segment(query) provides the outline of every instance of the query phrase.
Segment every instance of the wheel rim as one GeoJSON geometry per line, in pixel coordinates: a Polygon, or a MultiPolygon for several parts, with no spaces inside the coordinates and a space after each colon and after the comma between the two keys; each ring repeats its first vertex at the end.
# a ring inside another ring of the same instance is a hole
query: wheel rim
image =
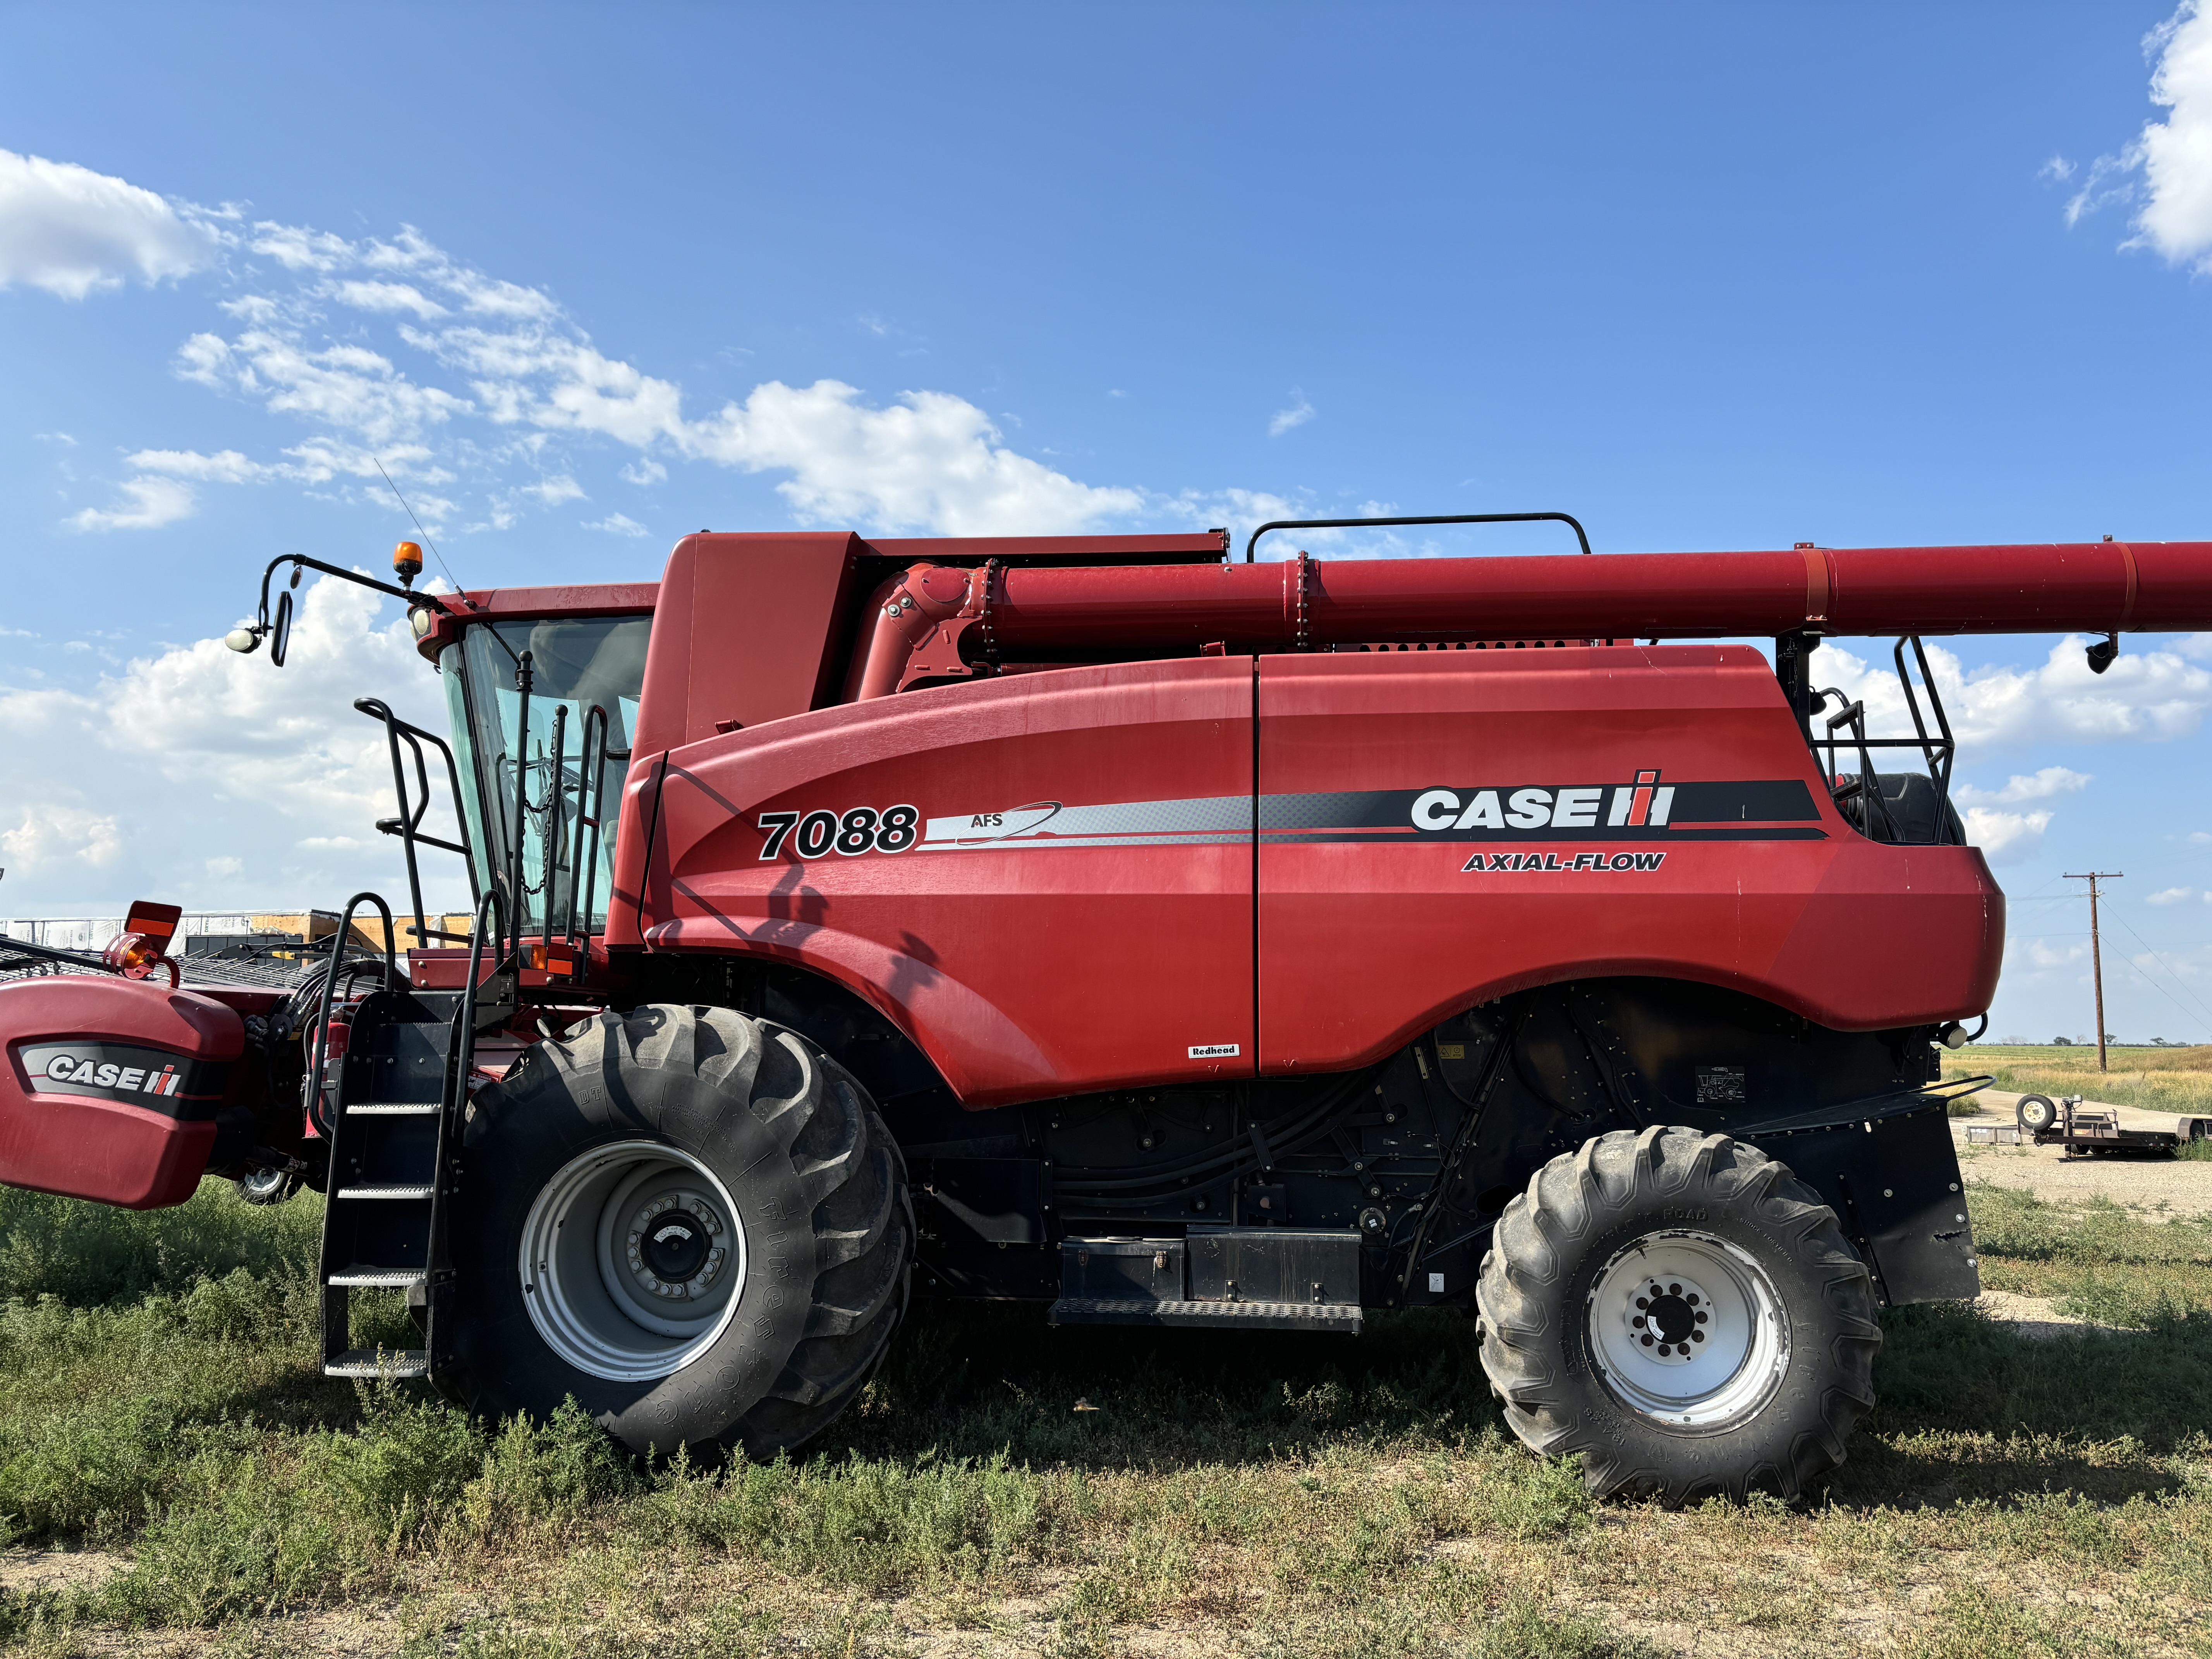
{"type": "Polygon", "coordinates": [[[1756,1413],[1770,1398],[1788,1368],[1790,1322],[1770,1276],[1751,1254],[1713,1235],[1685,1230],[1650,1234],[1618,1250],[1598,1273],[1585,1301],[1586,1320],[1597,1367],[1613,1394],[1635,1410],[1668,1425],[1695,1427],[1730,1425],[1756,1413]]]}
{"type": "Polygon", "coordinates": [[[2024,1125],[2034,1132],[2049,1127],[2055,1120],[2057,1111],[2052,1103],[2039,1097],[2029,1097],[2021,1105],[2020,1116],[2024,1125]]]}
{"type": "Polygon", "coordinates": [[[630,1140],[596,1148],[566,1164],[540,1191],[526,1219],[519,1260],[525,1304],[538,1333],[560,1358],[589,1375],[610,1380],[646,1381],[672,1374],[711,1347],[734,1314],[747,1273],[743,1223],[726,1188],[697,1158],[661,1142],[630,1140]]]}

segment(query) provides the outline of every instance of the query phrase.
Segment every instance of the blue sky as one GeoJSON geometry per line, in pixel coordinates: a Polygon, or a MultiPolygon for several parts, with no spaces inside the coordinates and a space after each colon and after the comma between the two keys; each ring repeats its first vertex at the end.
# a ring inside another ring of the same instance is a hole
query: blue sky
{"type": "MultiPolygon", "coordinates": [[[[2005,7],[219,8],[9,7],[0,79],[0,492],[10,509],[0,624],[0,915],[78,914],[159,891],[198,907],[325,902],[391,873],[366,822],[390,809],[351,696],[374,691],[435,719],[437,695],[380,614],[329,593],[284,677],[213,647],[277,551],[376,565],[406,524],[368,462],[388,466],[465,584],[651,577],[680,533],[817,522],[907,532],[1243,526],[1273,514],[1566,508],[1604,550],[2211,536],[2204,257],[2212,246],[2212,24],[2185,6],[2005,7]]],[[[2017,904],[1997,1030],[2088,1032],[2085,916],[2062,872],[2118,868],[2106,958],[2110,1025],[2124,1036],[2212,1036],[2212,811],[2203,781],[2212,641],[2142,638],[2094,685],[2052,638],[1961,642],[1956,653],[1976,823],[2017,904]]]]}

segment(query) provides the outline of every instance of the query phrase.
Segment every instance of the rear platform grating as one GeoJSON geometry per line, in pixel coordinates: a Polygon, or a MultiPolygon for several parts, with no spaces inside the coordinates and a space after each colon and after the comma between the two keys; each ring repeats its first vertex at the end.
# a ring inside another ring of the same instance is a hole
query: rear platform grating
{"type": "Polygon", "coordinates": [[[1167,1328],[1202,1328],[1324,1330],[1357,1335],[1364,1326],[1363,1309],[1356,1305],[1279,1302],[1235,1302],[1063,1297],[1053,1304],[1048,1318],[1053,1324],[1139,1325],[1167,1328]]]}

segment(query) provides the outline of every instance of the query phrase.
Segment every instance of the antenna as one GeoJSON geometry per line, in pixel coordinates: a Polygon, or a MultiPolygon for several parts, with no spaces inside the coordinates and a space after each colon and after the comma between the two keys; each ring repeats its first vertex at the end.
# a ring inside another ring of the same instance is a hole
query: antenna
{"type": "Polygon", "coordinates": [[[373,464],[376,465],[379,472],[408,514],[434,555],[457,592],[460,592],[460,586],[421,522],[379,459],[372,456],[373,464]]]}

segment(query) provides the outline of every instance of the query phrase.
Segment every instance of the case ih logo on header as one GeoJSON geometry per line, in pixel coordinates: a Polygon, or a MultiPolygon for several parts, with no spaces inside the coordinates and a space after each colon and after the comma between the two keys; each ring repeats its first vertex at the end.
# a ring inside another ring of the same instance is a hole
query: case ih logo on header
{"type": "Polygon", "coordinates": [[[189,1120],[211,1115],[227,1080],[228,1063],[201,1061],[168,1051],[118,1043],[76,1040],[24,1045],[17,1054],[34,1094],[94,1096],[138,1106],[175,1118],[189,1120]]]}

